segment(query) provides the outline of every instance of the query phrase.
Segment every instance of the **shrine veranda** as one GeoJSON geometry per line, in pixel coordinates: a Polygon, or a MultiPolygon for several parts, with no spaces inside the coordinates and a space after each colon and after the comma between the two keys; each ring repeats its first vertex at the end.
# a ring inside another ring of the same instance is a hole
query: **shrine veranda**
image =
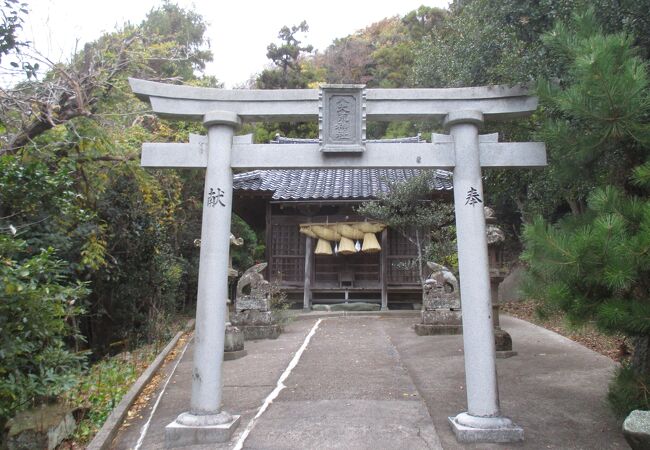
{"type": "Polygon", "coordinates": [[[221,409],[222,369],[226,312],[228,259],[233,192],[233,169],[388,168],[446,169],[452,171],[457,234],[461,298],[463,310],[463,334],[468,410],[448,419],[458,440],[464,442],[511,442],[523,439],[523,429],[501,413],[499,406],[486,234],[481,173],[482,167],[519,168],[542,167],[547,163],[544,143],[498,143],[494,137],[479,137],[479,129],[484,121],[507,120],[532,114],[538,102],[525,88],[497,86],[447,89],[366,89],[361,85],[323,85],[319,90],[229,90],[170,85],[131,78],[132,91],[141,99],[150,102],[154,112],[162,117],[202,121],[207,130],[207,136],[191,136],[188,144],[143,144],[142,165],[146,167],[205,169],[205,177],[191,402],[188,409],[165,429],[168,446],[228,441],[240,418],[221,409]],[[235,130],[244,122],[269,121],[310,121],[319,121],[319,142],[293,145],[255,144],[234,138],[235,130]],[[366,142],[366,121],[415,120],[441,120],[449,134],[434,135],[431,143],[366,142]]]}

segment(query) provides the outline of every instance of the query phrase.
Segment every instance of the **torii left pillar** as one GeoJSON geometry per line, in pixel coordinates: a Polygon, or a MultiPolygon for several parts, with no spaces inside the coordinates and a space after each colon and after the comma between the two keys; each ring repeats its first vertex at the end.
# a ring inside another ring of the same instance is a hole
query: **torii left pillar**
{"type": "Polygon", "coordinates": [[[222,369],[225,333],[227,290],[227,271],[222,269],[228,266],[232,201],[232,181],[231,154],[234,131],[242,122],[233,112],[215,111],[205,114],[203,122],[208,131],[207,154],[202,218],[201,243],[192,378],[192,388],[190,410],[179,415],[176,420],[166,427],[165,438],[167,447],[173,447],[229,441],[240,420],[240,416],[231,414],[221,409],[222,395],[222,369]]]}

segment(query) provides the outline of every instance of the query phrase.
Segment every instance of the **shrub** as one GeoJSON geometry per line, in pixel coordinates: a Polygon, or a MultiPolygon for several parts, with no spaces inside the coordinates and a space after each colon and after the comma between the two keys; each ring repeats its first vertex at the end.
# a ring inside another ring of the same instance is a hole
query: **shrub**
{"type": "Polygon", "coordinates": [[[83,357],[69,351],[66,340],[77,338],[73,320],[81,311],[78,303],[89,291],[83,283],[69,283],[63,275],[66,263],[56,258],[52,247],[30,254],[26,241],[0,234],[0,424],[9,419],[19,411],[33,404],[56,396],[74,385],[83,362],[83,357]]]}
{"type": "Polygon", "coordinates": [[[650,375],[637,373],[631,365],[627,364],[618,369],[614,378],[609,385],[608,400],[611,407],[616,416],[620,418],[624,417],[632,411],[637,409],[644,410],[650,410],[650,375]]]}

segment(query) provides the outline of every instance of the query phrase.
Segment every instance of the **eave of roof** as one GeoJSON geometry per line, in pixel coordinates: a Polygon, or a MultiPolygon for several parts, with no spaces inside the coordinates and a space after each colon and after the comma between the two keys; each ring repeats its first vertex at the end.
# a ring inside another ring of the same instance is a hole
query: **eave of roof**
{"type": "MultiPolygon", "coordinates": [[[[371,199],[376,198],[381,194],[389,192],[390,185],[395,183],[404,182],[419,175],[422,171],[415,169],[276,169],[272,170],[257,170],[234,175],[233,188],[240,191],[255,191],[272,193],[273,200],[329,199],[371,199]]],[[[445,191],[451,190],[453,186],[451,173],[443,170],[436,170],[432,179],[432,190],[445,191]]]]}
{"type": "MultiPolygon", "coordinates": [[[[288,169],[256,170],[234,175],[233,186],[236,191],[246,191],[272,193],[272,200],[308,200],[331,199],[373,199],[389,191],[391,184],[404,182],[421,174],[421,169],[373,169],[367,168],[351,169],[288,169]]],[[[431,182],[432,190],[447,191],[453,188],[451,171],[435,170],[431,182]]],[[[317,143],[318,139],[287,138],[277,135],[272,143],[278,144],[317,143]]],[[[424,142],[419,134],[417,136],[404,138],[375,140],[368,140],[368,142],[424,142]]]]}

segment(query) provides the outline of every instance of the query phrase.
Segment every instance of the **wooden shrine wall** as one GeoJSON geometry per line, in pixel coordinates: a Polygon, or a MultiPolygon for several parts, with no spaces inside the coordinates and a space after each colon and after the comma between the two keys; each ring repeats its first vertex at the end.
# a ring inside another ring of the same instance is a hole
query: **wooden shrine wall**
{"type": "MultiPolygon", "coordinates": [[[[381,252],[372,254],[360,253],[349,255],[314,255],[312,279],[312,288],[381,288],[381,267],[382,253],[386,252],[385,258],[387,266],[387,284],[395,286],[420,285],[419,275],[415,261],[417,257],[417,248],[399,232],[388,229],[387,248],[383,248],[381,252]]],[[[305,216],[273,215],[268,222],[267,238],[269,269],[269,279],[283,286],[303,287],[304,282],[305,252],[305,236],[299,233],[299,224],[307,222],[305,216]]],[[[329,222],[344,222],[348,216],[328,216],[329,222]]]]}
{"type": "Polygon", "coordinates": [[[420,284],[419,271],[417,267],[417,257],[418,253],[416,245],[406,238],[400,232],[390,229],[388,231],[387,267],[388,285],[405,285],[420,284]]]}
{"type": "Polygon", "coordinates": [[[276,220],[271,222],[270,241],[270,254],[269,263],[270,277],[271,281],[280,283],[282,285],[303,285],[304,279],[305,249],[305,236],[299,233],[298,223],[288,223],[276,220]]]}

